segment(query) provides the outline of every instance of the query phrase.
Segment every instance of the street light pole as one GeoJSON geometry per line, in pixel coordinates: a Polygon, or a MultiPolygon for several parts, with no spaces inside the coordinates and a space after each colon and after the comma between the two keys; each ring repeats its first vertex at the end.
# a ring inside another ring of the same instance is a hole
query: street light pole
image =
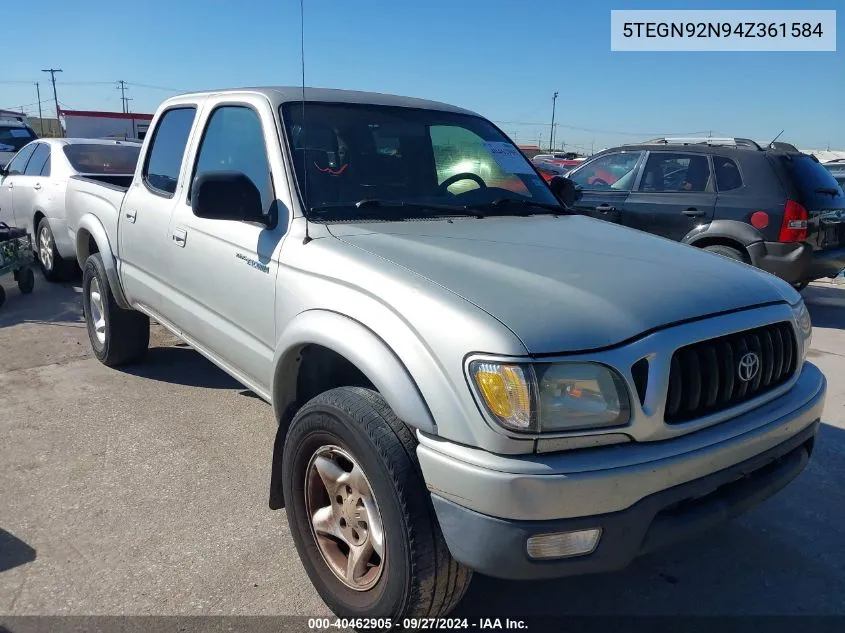
{"type": "Polygon", "coordinates": [[[555,106],[557,102],[557,91],[552,97],[552,128],[549,132],[549,151],[554,153],[555,149],[555,106]]]}

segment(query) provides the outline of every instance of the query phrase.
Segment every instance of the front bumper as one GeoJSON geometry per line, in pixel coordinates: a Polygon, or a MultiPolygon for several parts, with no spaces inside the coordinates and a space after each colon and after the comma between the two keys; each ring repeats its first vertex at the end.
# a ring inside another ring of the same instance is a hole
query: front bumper
{"type": "Polygon", "coordinates": [[[638,555],[680,540],[739,514],[768,498],[799,474],[809,459],[824,403],[825,379],[816,367],[806,364],[796,385],[784,395],[748,413],[712,427],[671,440],[576,451],[556,456],[531,456],[530,460],[491,456],[487,468],[480,465],[479,455],[468,455],[473,463],[445,456],[429,438],[421,438],[418,454],[444,536],[453,556],[467,566],[487,575],[516,579],[545,578],[613,570],[624,567],[638,555]],[[601,527],[602,535],[595,551],[581,557],[534,561],[527,554],[527,539],[534,535],[601,527]],[[745,429],[751,419],[757,426],[729,438],[707,443],[729,428],[745,429]],[[519,461],[525,464],[524,472],[512,472],[519,461]],[[569,473],[560,469],[569,463],[569,473]]]}
{"type": "Polygon", "coordinates": [[[756,267],[775,275],[791,283],[810,281],[827,277],[836,277],[845,267],[845,248],[826,251],[815,251],[805,243],[757,242],[748,246],[749,256],[756,267]]]}

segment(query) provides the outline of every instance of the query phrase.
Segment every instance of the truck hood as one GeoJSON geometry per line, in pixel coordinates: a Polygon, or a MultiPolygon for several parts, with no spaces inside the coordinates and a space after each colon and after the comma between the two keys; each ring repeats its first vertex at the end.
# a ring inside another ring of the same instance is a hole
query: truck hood
{"type": "Polygon", "coordinates": [[[538,216],[527,218],[497,218],[330,225],[333,236],[370,254],[390,261],[447,289],[495,317],[521,339],[529,353],[561,353],[601,348],[617,344],[659,327],[712,314],[778,301],[796,302],[800,296],[785,282],[738,262],[628,228],[580,216],[538,216]]]}

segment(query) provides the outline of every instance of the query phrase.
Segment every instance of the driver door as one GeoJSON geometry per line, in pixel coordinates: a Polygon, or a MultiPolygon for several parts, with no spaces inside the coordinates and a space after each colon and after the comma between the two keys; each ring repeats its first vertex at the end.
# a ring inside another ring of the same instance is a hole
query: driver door
{"type": "Polygon", "coordinates": [[[622,209],[634,183],[644,155],[643,151],[623,151],[604,154],[586,162],[574,170],[568,176],[581,191],[581,196],[573,206],[578,213],[599,219],[616,223],[620,223],[622,209]]]}

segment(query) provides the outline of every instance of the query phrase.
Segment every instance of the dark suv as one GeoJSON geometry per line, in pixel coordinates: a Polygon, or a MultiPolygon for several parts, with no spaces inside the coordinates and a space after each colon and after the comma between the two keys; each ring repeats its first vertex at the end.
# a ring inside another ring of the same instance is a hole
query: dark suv
{"type": "Polygon", "coordinates": [[[785,143],[773,143],[765,148],[747,139],[660,139],[645,143],[608,149],[594,156],[568,174],[582,193],[574,208],[581,213],[673,239],[754,265],[801,288],[814,279],[836,276],[845,266],[845,193],[831,173],[812,157],[785,143]]]}

